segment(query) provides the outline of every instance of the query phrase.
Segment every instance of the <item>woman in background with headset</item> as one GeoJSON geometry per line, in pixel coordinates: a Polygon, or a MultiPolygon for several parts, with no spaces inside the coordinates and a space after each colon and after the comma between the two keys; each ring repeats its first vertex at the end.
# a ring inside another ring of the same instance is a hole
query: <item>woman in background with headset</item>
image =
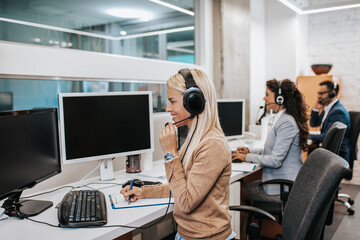
{"type": "Polygon", "coordinates": [[[231,227],[231,215],[229,209],[229,188],[231,172],[231,152],[219,123],[215,90],[214,85],[201,70],[193,69],[183,69],[167,81],[167,96],[169,101],[166,110],[173,118],[174,124],[170,123],[163,129],[160,138],[160,143],[165,155],[165,167],[168,184],[152,186],[135,187],[131,190],[128,186],[121,190],[126,200],[130,194],[132,201],[143,198],[169,197],[170,193],[174,198],[174,207],[173,216],[178,225],[176,239],[216,239],[227,240],[232,239],[236,236],[231,227]],[[177,149],[177,139],[174,125],[178,127],[187,125],[189,129],[187,138],[178,153],[177,149]]]}
{"type": "Polygon", "coordinates": [[[276,202],[281,203],[280,196],[280,187],[276,185],[269,185],[259,186],[260,182],[267,181],[273,179],[284,179],[294,181],[302,165],[302,151],[307,148],[308,129],[307,122],[307,108],[302,94],[298,90],[292,81],[286,79],[280,82],[276,80],[270,80],[266,82],[266,95],[264,98],[268,110],[272,109],[276,113],[274,121],[266,139],[265,144],[263,149],[239,147],[236,152],[232,155],[233,160],[237,159],[258,164],[263,168],[262,180],[245,183],[245,189],[247,196],[250,200],[260,204],[263,202],[276,202]]]}

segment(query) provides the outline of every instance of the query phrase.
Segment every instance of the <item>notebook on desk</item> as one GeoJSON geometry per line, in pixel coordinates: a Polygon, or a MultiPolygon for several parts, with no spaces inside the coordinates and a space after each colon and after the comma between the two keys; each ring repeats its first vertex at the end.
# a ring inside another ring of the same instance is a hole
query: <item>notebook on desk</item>
{"type": "Polygon", "coordinates": [[[240,163],[234,163],[233,161],[232,166],[232,171],[239,172],[250,172],[254,171],[257,165],[253,163],[244,162],[240,163]]]}
{"type": "MultiPolygon", "coordinates": [[[[109,196],[111,203],[113,209],[135,208],[140,207],[145,207],[161,205],[165,205],[169,204],[169,198],[152,198],[140,199],[136,201],[129,204],[128,205],[128,201],[125,200],[123,195],[121,194],[111,194],[109,196]]],[[[171,197],[170,204],[174,204],[174,199],[172,198],[171,197]]]]}

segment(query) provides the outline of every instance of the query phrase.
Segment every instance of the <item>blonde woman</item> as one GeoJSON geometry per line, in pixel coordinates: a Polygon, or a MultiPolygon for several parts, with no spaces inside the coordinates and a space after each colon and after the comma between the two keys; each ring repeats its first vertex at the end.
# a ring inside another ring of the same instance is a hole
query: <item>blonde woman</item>
{"type": "Polygon", "coordinates": [[[132,202],[142,198],[170,197],[170,190],[174,200],[174,218],[178,225],[176,239],[216,239],[227,240],[232,239],[236,236],[231,227],[231,215],[229,209],[229,184],[231,173],[231,152],[219,123],[215,90],[214,85],[201,70],[193,69],[183,69],[167,81],[167,96],[169,101],[166,110],[173,118],[174,124],[170,123],[163,129],[160,138],[160,143],[165,155],[165,167],[168,184],[129,189],[129,185],[120,191],[127,200],[130,194],[132,202]],[[187,125],[189,129],[188,135],[179,152],[177,150],[177,139],[174,125],[178,127],[187,125]]]}

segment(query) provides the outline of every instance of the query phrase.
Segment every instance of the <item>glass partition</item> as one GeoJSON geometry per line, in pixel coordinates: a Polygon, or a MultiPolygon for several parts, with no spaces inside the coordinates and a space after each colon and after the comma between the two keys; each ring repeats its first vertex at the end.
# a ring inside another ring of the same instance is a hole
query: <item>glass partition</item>
{"type": "Polygon", "coordinates": [[[66,0],[62,1],[56,0],[0,0],[0,40],[63,48],[74,49],[129,56],[189,63],[195,63],[194,44],[194,35],[195,17],[194,0],[113,0],[66,0]]]}
{"type": "Polygon", "coordinates": [[[153,95],[153,108],[154,112],[160,112],[165,110],[167,102],[166,95],[166,83],[154,83],[128,82],[124,81],[120,82],[112,81],[113,82],[105,81],[89,81],[83,80],[79,81],[61,80],[22,79],[0,79],[0,93],[12,93],[12,106],[13,110],[18,110],[38,108],[58,107],[58,93],[81,92],[103,92],[126,91],[152,91],[153,95]]]}

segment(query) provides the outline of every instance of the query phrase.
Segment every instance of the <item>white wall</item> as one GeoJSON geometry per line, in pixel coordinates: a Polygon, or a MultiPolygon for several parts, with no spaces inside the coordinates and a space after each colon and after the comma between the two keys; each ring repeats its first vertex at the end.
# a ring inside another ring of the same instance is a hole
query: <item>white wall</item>
{"type": "MultiPolygon", "coordinates": [[[[360,8],[349,9],[309,15],[309,31],[308,50],[309,48],[308,59],[309,65],[316,63],[331,63],[333,66],[329,74],[340,77],[342,85],[341,92],[342,97],[341,101],[348,110],[360,111],[360,30],[360,8]]],[[[308,68],[310,75],[315,74],[308,68]]]]}
{"type": "Polygon", "coordinates": [[[212,1],[205,1],[197,0],[195,2],[196,6],[195,25],[196,23],[195,30],[196,33],[195,38],[195,63],[203,67],[203,69],[207,74],[208,77],[213,80],[213,40],[212,42],[213,36],[213,26],[212,1]]]}
{"type": "Polygon", "coordinates": [[[275,79],[281,80],[287,78],[293,81],[296,81],[296,76],[296,34],[297,29],[296,18],[296,13],[291,10],[281,3],[276,0],[267,0],[266,4],[266,77],[267,80],[277,78],[275,79]]]}
{"type": "Polygon", "coordinates": [[[250,120],[249,124],[255,124],[260,116],[259,106],[262,104],[262,100],[264,96],[265,91],[266,71],[266,51],[265,46],[266,42],[265,29],[266,24],[265,13],[265,0],[260,0],[256,1],[250,1],[251,28],[250,35],[251,33],[250,40],[250,93],[249,102],[250,116],[250,120]]]}
{"type": "MultiPolygon", "coordinates": [[[[308,15],[297,15],[295,22],[296,26],[296,35],[295,39],[296,53],[296,76],[303,75],[309,75],[310,65],[309,61],[308,60],[308,27],[308,15]]],[[[294,81],[296,80],[295,78],[294,81]]]]}

